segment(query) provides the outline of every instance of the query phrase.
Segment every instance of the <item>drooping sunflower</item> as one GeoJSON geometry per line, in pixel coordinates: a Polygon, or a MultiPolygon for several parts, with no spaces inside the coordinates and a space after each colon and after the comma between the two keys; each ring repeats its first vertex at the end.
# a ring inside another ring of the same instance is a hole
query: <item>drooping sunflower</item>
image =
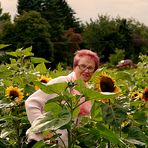
{"type": "Polygon", "coordinates": [[[109,75],[105,72],[103,72],[100,76],[96,77],[96,82],[95,87],[97,91],[102,92],[117,93],[118,93],[122,90],[120,88],[115,85],[115,80],[109,75]]]}
{"type": "Polygon", "coordinates": [[[144,90],[143,94],[142,95],[142,99],[145,99],[143,100],[148,101],[148,88],[147,86],[144,90]]]}
{"type": "Polygon", "coordinates": [[[5,92],[7,97],[8,97],[10,101],[13,101],[17,103],[18,104],[19,104],[23,101],[24,95],[23,97],[23,93],[21,89],[17,87],[9,86],[11,87],[7,87],[5,92]]]}
{"type": "MultiPolygon", "coordinates": [[[[53,78],[43,75],[42,75],[38,78],[38,82],[39,81],[46,84],[47,83],[53,78]]],[[[35,86],[35,90],[38,90],[40,88],[37,86],[35,86]]]]}

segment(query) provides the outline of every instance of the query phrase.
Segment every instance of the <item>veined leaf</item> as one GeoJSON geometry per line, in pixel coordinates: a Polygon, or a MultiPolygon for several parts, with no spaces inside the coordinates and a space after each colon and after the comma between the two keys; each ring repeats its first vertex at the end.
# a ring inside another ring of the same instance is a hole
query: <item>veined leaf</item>
{"type": "Polygon", "coordinates": [[[67,83],[66,82],[64,83],[58,83],[50,85],[46,85],[40,82],[35,82],[35,85],[39,86],[41,90],[45,92],[46,93],[50,94],[55,93],[60,95],[66,88],[67,87],[67,83]]]}
{"type": "Polygon", "coordinates": [[[45,113],[40,116],[35,120],[33,122],[31,127],[27,132],[27,134],[31,134],[45,131],[50,129],[51,130],[55,130],[63,126],[69,122],[71,118],[71,116],[69,112],[65,109],[61,109],[61,111],[60,112],[50,111],[45,113]]]}

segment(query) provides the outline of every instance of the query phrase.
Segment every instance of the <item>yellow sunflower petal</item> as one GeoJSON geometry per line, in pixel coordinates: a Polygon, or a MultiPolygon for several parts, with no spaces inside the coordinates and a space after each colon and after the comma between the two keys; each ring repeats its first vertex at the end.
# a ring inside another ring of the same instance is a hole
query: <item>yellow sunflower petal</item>
{"type": "Polygon", "coordinates": [[[115,81],[111,76],[104,72],[101,74],[101,75],[96,78],[96,82],[95,86],[96,90],[102,92],[106,92],[117,93],[121,91],[122,90],[115,85],[115,81]]]}
{"type": "Polygon", "coordinates": [[[16,101],[14,102],[18,103],[22,102],[23,98],[24,97],[21,89],[17,87],[9,86],[11,87],[7,87],[6,89],[6,93],[5,91],[7,97],[8,97],[10,101],[16,101]]]}

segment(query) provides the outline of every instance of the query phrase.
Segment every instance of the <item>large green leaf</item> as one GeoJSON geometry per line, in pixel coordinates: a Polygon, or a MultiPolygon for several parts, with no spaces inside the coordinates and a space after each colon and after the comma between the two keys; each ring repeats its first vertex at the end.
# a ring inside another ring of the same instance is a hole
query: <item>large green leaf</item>
{"type": "Polygon", "coordinates": [[[82,80],[78,80],[77,82],[76,80],[76,87],[75,85],[76,90],[77,90],[82,94],[86,97],[85,98],[90,100],[94,99],[98,100],[107,99],[112,99],[116,97],[118,95],[115,93],[105,93],[99,92],[95,90],[92,88],[86,88],[86,87],[83,81],[82,80]]]}
{"type": "Polygon", "coordinates": [[[61,109],[61,111],[60,112],[50,111],[45,113],[40,116],[35,120],[33,122],[31,127],[28,131],[28,134],[36,133],[38,132],[42,132],[50,129],[51,130],[55,130],[63,126],[69,122],[71,118],[71,116],[69,112],[65,109],[61,109]]]}
{"type": "Polygon", "coordinates": [[[67,83],[66,82],[64,83],[58,83],[50,85],[46,85],[42,83],[38,82],[35,82],[36,85],[40,87],[40,89],[46,93],[50,94],[55,93],[60,95],[67,87],[67,83]]]}

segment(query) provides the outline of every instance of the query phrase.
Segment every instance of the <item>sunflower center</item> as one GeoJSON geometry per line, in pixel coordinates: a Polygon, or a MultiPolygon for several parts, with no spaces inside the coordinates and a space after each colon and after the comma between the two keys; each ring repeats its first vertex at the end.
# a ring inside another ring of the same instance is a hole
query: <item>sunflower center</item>
{"type": "Polygon", "coordinates": [[[41,80],[42,83],[47,83],[47,80],[41,80]]]}
{"type": "Polygon", "coordinates": [[[10,96],[12,101],[16,99],[16,97],[20,96],[18,94],[18,92],[12,90],[11,92],[10,90],[10,96]]]}
{"type": "Polygon", "coordinates": [[[114,81],[113,83],[112,79],[105,77],[103,77],[100,82],[100,88],[102,92],[114,92],[115,88],[114,85],[114,81]]]}

